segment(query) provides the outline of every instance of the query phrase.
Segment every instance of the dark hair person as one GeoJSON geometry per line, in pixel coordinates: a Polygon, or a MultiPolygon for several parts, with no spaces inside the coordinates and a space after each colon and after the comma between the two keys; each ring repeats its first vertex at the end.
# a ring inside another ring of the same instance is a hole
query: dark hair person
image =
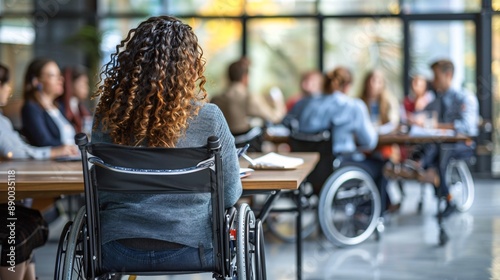
{"type": "MultiPolygon", "coordinates": [[[[10,248],[13,244],[8,244],[7,236],[9,235],[10,228],[6,226],[0,227],[0,235],[6,239],[1,239],[2,245],[0,271],[0,279],[7,279],[11,280],[24,279],[35,279],[35,271],[34,264],[30,263],[34,249],[45,244],[48,234],[47,224],[38,211],[16,204],[16,216],[19,222],[15,229],[15,261],[11,262],[7,254],[11,254],[10,248]],[[15,264],[15,272],[8,270],[15,264]]],[[[0,159],[46,159],[61,156],[70,155],[78,152],[70,146],[63,146],[58,148],[44,147],[34,147],[25,143],[14,129],[9,119],[3,115],[0,109],[0,159]]],[[[0,63],[0,108],[6,105],[11,94],[12,89],[9,83],[10,77],[8,68],[0,63]]],[[[0,204],[0,219],[7,222],[8,212],[8,204],[0,204]]]]}
{"type": "Polygon", "coordinates": [[[75,131],[73,127],[61,112],[55,100],[63,94],[63,78],[58,65],[54,60],[45,58],[35,58],[28,66],[24,80],[24,103],[21,111],[23,126],[23,132],[31,145],[38,146],[57,146],[74,144],[75,131]]]}
{"type": "Polygon", "coordinates": [[[92,116],[85,103],[89,96],[89,83],[88,70],[83,66],[78,65],[65,68],[63,72],[64,78],[64,94],[58,98],[58,100],[62,106],[62,111],[67,120],[72,124],[76,132],[81,132],[90,133],[91,128],[90,127],[92,120],[92,116]]]}
{"type": "MultiPolygon", "coordinates": [[[[94,96],[100,98],[93,123],[92,141],[132,146],[163,147],[192,147],[205,145],[208,137],[214,135],[219,136],[222,146],[225,207],[233,205],[241,195],[242,188],[239,176],[239,167],[234,141],[223,115],[217,106],[206,102],[203,52],[191,27],[173,16],[150,17],[128,33],[127,37],[122,41],[101,74],[103,82],[94,96]]],[[[213,259],[212,238],[209,207],[210,195],[154,194],[134,195],[100,192],[101,214],[101,232],[103,268],[109,271],[120,271],[123,267],[140,270],[175,270],[212,268],[213,259]],[[207,222],[204,227],[195,227],[190,223],[194,219],[207,222]]]]}

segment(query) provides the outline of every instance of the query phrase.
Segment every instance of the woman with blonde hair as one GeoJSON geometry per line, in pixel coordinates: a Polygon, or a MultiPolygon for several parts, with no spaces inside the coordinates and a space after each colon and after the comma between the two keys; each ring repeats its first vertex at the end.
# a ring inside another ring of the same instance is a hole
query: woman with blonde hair
{"type": "Polygon", "coordinates": [[[365,78],[360,98],[364,101],[368,108],[372,121],[378,123],[378,125],[383,125],[390,123],[395,125],[399,124],[399,106],[397,101],[387,89],[384,74],[379,70],[375,70],[368,72],[365,78]]]}
{"type": "MultiPolygon", "coordinates": [[[[100,97],[95,114],[91,142],[104,142],[130,146],[163,147],[197,147],[205,145],[208,137],[214,135],[219,137],[222,147],[224,183],[224,201],[226,207],[232,206],[241,195],[242,187],[239,175],[239,166],[234,141],[223,115],[217,106],[206,102],[203,52],[191,27],[173,16],[150,17],[128,33],[127,37],[122,41],[101,74],[103,82],[93,97],[100,97]]],[[[211,226],[209,222],[203,228],[195,227],[190,223],[193,219],[210,221],[210,195],[204,194],[187,195],[177,194],[121,194],[100,192],[102,257],[103,268],[108,271],[121,271],[124,266],[131,270],[147,271],[208,269],[212,267],[213,257],[211,226]]]]}

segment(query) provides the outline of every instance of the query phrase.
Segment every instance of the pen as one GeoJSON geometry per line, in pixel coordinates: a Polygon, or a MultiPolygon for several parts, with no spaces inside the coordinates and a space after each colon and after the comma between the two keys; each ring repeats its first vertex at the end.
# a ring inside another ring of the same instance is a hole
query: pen
{"type": "Polygon", "coordinates": [[[245,154],[245,153],[248,149],[249,148],[249,144],[246,144],[246,145],[242,147],[237,149],[237,152],[238,158],[245,154]]]}

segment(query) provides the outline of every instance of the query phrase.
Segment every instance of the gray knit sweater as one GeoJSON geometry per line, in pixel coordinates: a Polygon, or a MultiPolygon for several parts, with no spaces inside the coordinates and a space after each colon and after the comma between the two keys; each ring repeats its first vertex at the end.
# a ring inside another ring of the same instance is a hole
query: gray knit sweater
{"type": "MultiPolygon", "coordinates": [[[[149,238],[173,242],[196,248],[201,244],[206,248],[212,248],[212,237],[210,219],[211,211],[210,194],[147,195],[123,194],[100,192],[99,196],[101,207],[101,236],[102,244],[115,240],[129,238],[149,238]],[[199,227],[200,222],[204,225],[199,227]]],[[[227,123],[218,107],[212,104],[204,104],[200,110],[198,116],[191,120],[184,137],[178,141],[177,147],[197,147],[206,145],[207,137],[214,135],[218,136],[221,142],[222,149],[225,207],[234,205],[242,193],[242,187],[239,175],[239,166],[233,137],[230,132],[227,123]]],[[[92,142],[111,142],[108,133],[100,131],[92,131],[92,142]]],[[[99,121],[96,117],[95,121],[99,121]]]]}

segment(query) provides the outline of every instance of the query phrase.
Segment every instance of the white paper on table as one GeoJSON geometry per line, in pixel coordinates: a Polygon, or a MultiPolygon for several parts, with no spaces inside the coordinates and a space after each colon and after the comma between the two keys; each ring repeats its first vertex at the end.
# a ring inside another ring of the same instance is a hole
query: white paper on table
{"type": "Polygon", "coordinates": [[[252,166],[252,168],[267,169],[293,169],[299,166],[304,163],[304,159],[300,158],[285,156],[272,152],[260,157],[253,160],[257,166],[252,166]]]}
{"type": "Polygon", "coordinates": [[[453,136],[455,135],[455,131],[451,129],[446,129],[426,128],[415,125],[412,125],[410,130],[409,132],[409,136],[416,137],[437,136],[453,136]]]}

